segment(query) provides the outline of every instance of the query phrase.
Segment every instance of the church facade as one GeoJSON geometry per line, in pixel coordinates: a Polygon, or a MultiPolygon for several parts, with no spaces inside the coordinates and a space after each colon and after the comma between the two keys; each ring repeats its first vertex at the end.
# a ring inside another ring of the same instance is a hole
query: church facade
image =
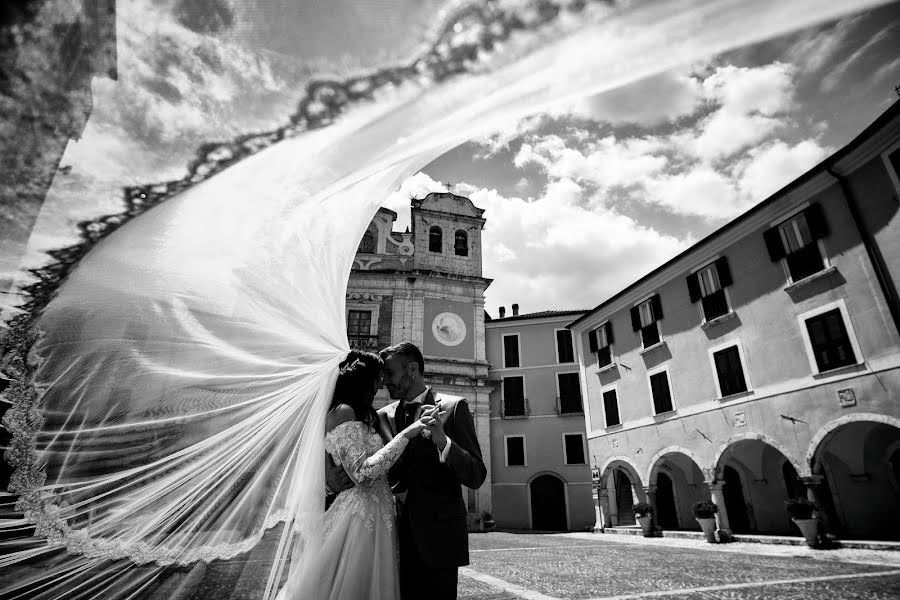
{"type": "MultiPolygon", "coordinates": [[[[361,240],[350,276],[346,299],[348,338],[352,348],[375,351],[403,341],[412,342],[422,350],[426,363],[425,380],[435,391],[466,398],[472,411],[483,457],[488,470],[487,480],[479,490],[467,490],[466,498],[471,525],[479,524],[482,513],[492,511],[491,488],[489,418],[489,397],[493,388],[489,380],[485,344],[484,292],[492,281],[482,276],[481,234],[485,221],[482,210],[465,197],[450,193],[430,193],[425,198],[411,200],[411,229],[404,233],[392,231],[397,213],[384,208],[379,209],[361,240]]],[[[383,388],[376,398],[376,408],[391,402],[383,388]]]]}

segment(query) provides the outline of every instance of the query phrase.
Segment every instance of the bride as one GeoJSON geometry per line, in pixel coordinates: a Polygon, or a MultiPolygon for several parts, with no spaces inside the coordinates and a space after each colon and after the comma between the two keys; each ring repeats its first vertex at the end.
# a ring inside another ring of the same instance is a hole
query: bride
{"type": "Polygon", "coordinates": [[[399,587],[394,498],[387,480],[388,470],[400,456],[410,440],[434,421],[431,416],[422,416],[384,446],[377,430],[378,419],[372,405],[375,394],[381,386],[382,361],[378,355],[352,350],[340,370],[326,422],[325,448],[335,462],[341,464],[356,485],[340,493],[325,514],[319,550],[294,573],[279,594],[278,600],[298,600],[303,598],[356,599],[368,598],[381,599],[399,598],[399,587]]]}

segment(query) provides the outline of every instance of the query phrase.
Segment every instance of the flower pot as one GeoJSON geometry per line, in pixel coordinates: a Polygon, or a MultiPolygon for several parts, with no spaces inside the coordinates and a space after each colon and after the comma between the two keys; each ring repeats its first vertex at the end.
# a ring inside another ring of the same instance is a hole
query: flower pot
{"type": "Polygon", "coordinates": [[[641,527],[642,531],[644,537],[653,537],[652,520],[652,515],[643,516],[637,517],[637,521],[638,521],[641,527]]]}
{"type": "Polygon", "coordinates": [[[804,537],[808,546],[812,548],[818,547],[818,521],[816,518],[802,519],[793,518],[792,521],[797,525],[804,537]]]}
{"type": "Polygon", "coordinates": [[[696,519],[698,523],[699,523],[704,534],[707,542],[712,543],[717,543],[716,534],[716,519],[713,517],[702,518],[698,517],[696,519]]]}
{"type": "Polygon", "coordinates": [[[494,529],[495,527],[495,521],[491,519],[486,519],[484,520],[483,521],[483,527],[484,531],[490,531],[494,529]]]}

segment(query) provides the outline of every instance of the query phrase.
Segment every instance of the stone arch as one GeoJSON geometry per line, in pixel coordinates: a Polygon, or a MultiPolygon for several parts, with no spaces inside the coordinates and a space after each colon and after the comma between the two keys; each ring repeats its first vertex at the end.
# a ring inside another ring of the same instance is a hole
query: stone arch
{"type": "Polygon", "coordinates": [[[717,479],[721,479],[721,462],[723,457],[731,446],[741,441],[759,441],[769,445],[779,451],[794,467],[800,477],[811,476],[811,470],[808,465],[802,465],[785,446],[773,438],[764,434],[753,432],[746,432],[748,433],[737,434],[730,437],[717,449],[712,464],[712,474],[717,479]]]}
{"type": "Polygon", "coordinates": [[[808,474],[812,473],[812,468],[816,453],[820,446],[830,434],[842,426],[855,422],[873,422],[893,426],[900,430],[900,419],[888,415],[872,413],[853,413],[834,419],[818,430],[809,443],[805,458],[808,474]]]}
{"type": "Polygon", "coordinates": [[[549,470],[542,470],[533,474],[527,479],[526,484],[530,484],[534,480],[541,476],[546,475],[554,476],[560,480],[565,484],[569,483],[565,477],[559,473],[555,471],[549,470]]]}
{"type": "Polygon", "coordinates": [[[644,483],[641,479],[639,470],[629,457],[620,455],[612,457],[606,460],[600,470],[601,485],[605,484],[608,474],[615,466],[620,466],[626,469],[634,478],[636,483],[639,487],[643,487],[644,483]]]}
{"type": "Polygon", "coordinates": [[[645,480],[651,486],[659,469],[660,460],[667,454],[678,453],[685,455],[693,461],[704,474],[704,478],[707,475],[696,455],[691,451],[683,447],[677,446],[668,446],[656,453],[652,458],[648,467],[645,480]]]}

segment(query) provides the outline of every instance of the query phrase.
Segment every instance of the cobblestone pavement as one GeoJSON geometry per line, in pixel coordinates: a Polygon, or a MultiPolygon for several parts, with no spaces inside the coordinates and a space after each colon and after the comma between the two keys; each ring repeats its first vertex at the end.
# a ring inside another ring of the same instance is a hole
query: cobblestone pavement
{"type": "Polygon", "coordinates": [[[816,551],[803,547],[750,544],[711,545],[699,540],[659,539],[597,534],[548,534],[492,532],[470,536],[471,565],[460,573],[459,600],[524,598],[530,600],[573,599],[614,599],[665,598],[671,600],[702,599],[799,599],[826,598],[830,600],[857,599],[877,600],[900,599],[900,552],[856,550],[816,551]]]}

